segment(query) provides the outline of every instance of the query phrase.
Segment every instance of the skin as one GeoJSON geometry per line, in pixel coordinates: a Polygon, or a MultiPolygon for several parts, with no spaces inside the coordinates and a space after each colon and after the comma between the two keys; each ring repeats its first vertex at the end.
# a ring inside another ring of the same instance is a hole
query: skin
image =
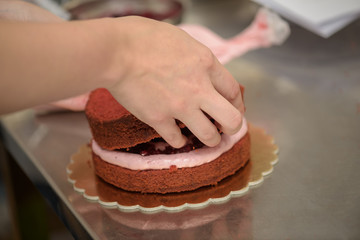
{"type": "Polygon", "coordinates": [[[239,85],[231,75],[218,61],[209,49],[175,26],[161,22],[135,16],[112,19],[102,19],[66,22],[46,11],[30,4],[14,1],[0,1],[0,94],[0,114],[6,113],[86,93],[96,88],[102,87],[107,88],[122,105],[138,118],[152,127],[173,147],[181,147],[187,142],[174,120],[181,120],[205,145],[214,146],[220,142],[220,136],[217,127],[227,134],[232,134],[238,131],[242,125],[243,104],[239,85]],[[207,117],[215,119],[215,126],[207,117]]]}

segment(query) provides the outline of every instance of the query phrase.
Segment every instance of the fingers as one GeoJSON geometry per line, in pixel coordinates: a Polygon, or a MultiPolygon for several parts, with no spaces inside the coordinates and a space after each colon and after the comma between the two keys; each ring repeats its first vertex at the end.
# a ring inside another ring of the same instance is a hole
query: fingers
{"type": "MultiPolygon", "coordinates": [[[[189,104],[197,102],[196,106],[179,109],[171,114],[172,117],[179,120],[184,123],[197,138],[206,145],[210,147],[216,146],[220,142],[221,137],[218,131],[218,127],[223,132],[230,135],[239,131],[242,125],[242,118],[244,109],[239,82],[238,84],[226,70],[222,76],[224,84],[220,84],[219,80],[214,80],[217,85],[212,85],[208,90],[204,91],[202,96],[193,98],[189,104]],[[210,117],[216,121],[215,126],[204,113],[207,113],[210,117]]],[[[181,133],[181,131],[172,118],[171,122],[158,124],[158,128],[153,126],[164,139],[171,145],[177,148],[181,147],[185,144],[186,139],[181,133]]]]}
{"type": "Polygon", "coordinates": [[[242,113],[223,97],[218,94],[214,94],[214,96],[201,104],[201,109],[213,118],[217,123],[217,125],[220,125],[220,129],[225,133],[230,135],[235,133],[241,129],[242,123],[242,113]]]}
{"type": "Polygon", "coordinates": [[[219,126],[222,131],[228,134],[233,134],[237,132],[240,128],[242,124],[242,116],[245,110],[243,100],[242,91],[240,85],[234,78],[227,69],[222,66],[215,57],[215,61],[212,70],[210,74],[210,80],[215,90],[212,97],[210,98],[201,105],[201,109],[204,111],[216,120],[216,125],[219,126]]]}
{"type": "Polygon", "coordinates": [[[187,140],[185,136],[184,135],[183,136],[179,127],[176,123],[174,119],[168,119],[153,125],[152,127],[157,131],[159,135],[161,135],[164,140],[173,147],[176,148],[180,148],[184,146],[187,140]]]}
{"type": "MultiPolygon", "coordinates": [[[[220,129],[225,133],[230,134],[236,133],[240,129],[242,122],[242,116],[240,112],[229,103],[226,99],[219,97],[218,99],[203,105],[202,109],[207,113],[220,125],[220,129]]],[[[186,125],[186,126],[201,142],[210,147],[213,147],[220,143],[221,137],[217,128],[209,119],[201,109],[196,110],[185,114],[176,119],[178,119],[186,125]]],[[[180,148],[186,144],[186,137],[182,135],[181,131],[174,119],[168,121],[152,125],[154,129],[158,132],[167,143],[176,148],[180,148]]]]}
{"type": "MultiPolygon", "coordinates": [[[[214,147],[220,142],[221,138],[220,134],[215,126],[206,116],[199,108],[197,110],[180,116],[178,119],[185,124],[188,129],[202,142],[206,145],[210,147],[214,147]]],[[[187,140],[185,136],[181,132],[180,128],[176,123],[174,119],[168,119],[151,125],[162,137],[168,144],[175,148],[179,148],[185,145],[187,140]]]]}
{"type": "Polygon", "coordinates": [[[198,109],[186,115],[188,117],[181,119],[180,119],[186,126],[201,142],[210,147],[213,147],[220,143],[221,137],[216,127],[215,126],[206,116],[200,109],[198,109]]]}
{"type": "Polygon", "coordinates": [[[204,88],[207,88],[196,96],[187,96],[183,104],[172,104],[169,102],[176,102],[174,97],[168,101],[172,111],[167,114],[168,118],[164,119],[154,119],[148,123],[163,137],[165,141],[175,148],[179,148],[185,145],[186,141],[186,137],[182,135],[180,128],[176,124],[175,119],[180,120],[201,142],[210,147],[214,147],[220,142],[221,138],[218,128],[223,132],[230,135],[239,131],[242,125],[242,118],[243,104],[241,92],[239,84],[229,75],[225,74],[227,77],[225,86],[221,86],[221,84],[217,82],[217,88],[210,83],[204,88]],[[216,121],[215,125],[210,121],[206,114],[216,121]],[[227,98],[231,98],[230,102],[227,98]]]}

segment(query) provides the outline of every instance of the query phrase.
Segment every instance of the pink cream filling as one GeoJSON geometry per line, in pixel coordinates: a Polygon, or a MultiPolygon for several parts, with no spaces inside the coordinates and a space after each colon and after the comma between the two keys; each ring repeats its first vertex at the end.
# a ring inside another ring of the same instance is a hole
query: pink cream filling
{"type": "Polygon", "coordinates": [[[237,143],[248,131],[246,120],[244,118],[241,129],[233,135],[222,134],[221,142],[216,147],[209,147],[205,146],[201,148],[189,152],[173,154],[160,154],[145,156],[139,154],[117,151],[112,151],[103,149],[97,144],[95,140],[92,141],[92,149],[96,155],[97,155],[103,160],[111,164],[112,164],[133,170],[168,169],[174,165],[178,168],[189,167],[194,167],[213,161],[223,153],[231,149],[235,143],[237,143]]]}

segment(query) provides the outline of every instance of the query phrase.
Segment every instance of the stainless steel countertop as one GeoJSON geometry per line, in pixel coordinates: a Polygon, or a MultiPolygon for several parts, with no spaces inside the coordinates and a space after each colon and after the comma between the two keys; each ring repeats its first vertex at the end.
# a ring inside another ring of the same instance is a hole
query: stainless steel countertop
{"type": "MultiPolygon", "coordinates": [[[[128,216],[115,209],[105,209],[98,204],[89,202],[73,190],[72,186],[67,180],[66,167],[72,154],[83,144],[90,140],[90,132],[83,113],[71,113],[67,112],[36,116],[29,110],[3,116],[1,124],[1,137],[6,146],[36,186],[50,186],[50,190],[43,194],[50,196],[50,200],[64,221],[71,229],[74,235],[80,238],[121,239],[360,239],[360,88],[360,20],[328,39],[323,39],[291,23],[292,34],[284,45],[250,52],[226,65],[229,70],[246,88],[245,99],[247,107],[247,120],[263,128],[274,137],[280,150],[279,161],[270,177],[260,186],[251,190],[246,196],[234,199],[227,203],[218,207],[225,213],[213,222],[196,228],[170,231],[140,230],[117,223],[109,215],[128,216]]],[[[248,1],[213,1],[198,0],[193,3],[184,16],[184,22],[203,24],[224,37],[230,37],[239,32],[250,23],[258,6],[248,1]]],[[[169,218],[176,218],[176,214],[169,214],[169,218]]],[[[216,210],[208,208],[209,213],[216,210]]]]}

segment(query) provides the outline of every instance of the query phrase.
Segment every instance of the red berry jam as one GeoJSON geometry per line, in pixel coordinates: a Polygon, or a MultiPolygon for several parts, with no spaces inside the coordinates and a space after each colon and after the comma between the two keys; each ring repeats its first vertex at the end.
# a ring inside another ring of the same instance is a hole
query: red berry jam
{"type": "Polygon", "coordinates": [[[122,151],[132,153],[139,154],[143,156],[146,156],[158,154],[174,154],[188,152],[197,149],[202,148],[204,145],[201,141],[196,138],[188,129],[183,129],[182,132],[187,138],[187,142],[183,147],[179,148],[174,148],[164,141],[164,139],[160,138],[153,139],[153,140],[149,142],[136,145],[136,146],[125,149],[121,149],[118,151],[122,151]]]}

